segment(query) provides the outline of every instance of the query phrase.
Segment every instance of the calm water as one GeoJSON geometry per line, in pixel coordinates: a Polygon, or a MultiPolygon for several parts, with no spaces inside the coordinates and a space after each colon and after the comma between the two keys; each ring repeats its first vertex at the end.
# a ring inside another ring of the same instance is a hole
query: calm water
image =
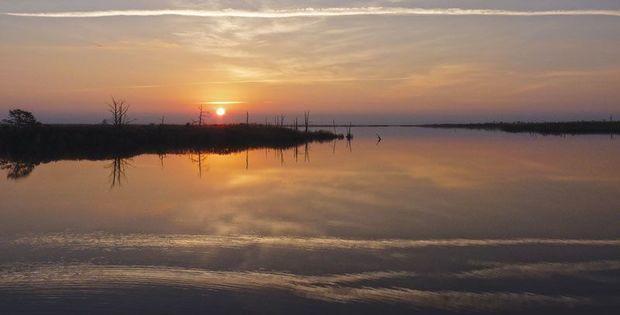
{"type": "Polygon", "coordinates": [[[350,313],[491,314],[502,313],[537,314],[617,314],[620,307],[620,140],[602,136],[548,137],[487,132],[388,128],[355,130],[355,141],[317,144],[284,151],[260,149],[228,155],[145,155],[123,160],[103,161],[61,161],[38,165],[31,173],[16,180],[5,178],[10,168],[0,173],[0,312],[4,314],[35,313],[152,313],[350,313]],[[376,132],[384,138],[376,144],[376,132]]]}

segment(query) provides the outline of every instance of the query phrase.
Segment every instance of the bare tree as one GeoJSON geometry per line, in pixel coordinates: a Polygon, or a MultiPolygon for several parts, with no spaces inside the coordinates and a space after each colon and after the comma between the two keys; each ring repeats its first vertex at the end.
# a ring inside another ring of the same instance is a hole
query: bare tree
{"type": "Polygon", "coordinates": [[[113,126],[119,127],[130,123],[134,121],[128,118],[128,113],[130,106],[126,104],[124,100],[117,100],[112,96],[112,102],[108,104],[109,110],[112,116],[112,122],[113,126]]]}
{"type": "Polygon", "coordinates": [[[199,109],[199,112],[197,124],[202,127],[205,114],[203,105],[200,105],[198,109],[199,109]]]}

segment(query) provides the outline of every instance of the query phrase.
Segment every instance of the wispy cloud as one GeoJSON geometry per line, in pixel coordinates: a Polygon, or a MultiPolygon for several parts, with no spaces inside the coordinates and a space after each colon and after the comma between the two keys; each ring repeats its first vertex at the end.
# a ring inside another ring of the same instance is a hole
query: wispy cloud
{"type": "Polygon", "coordinates": [[[127,16],[139,17],[162,16],[215,17],[263,18],[268,19],[304,17],[331,17],[354,16],[613,16],[620,17],[620,10],[562,10],[528,11],[448,8],[436,8],[432,9],[420,8],[374,7],[355,7],[353,8],[312,8],[281,10],[268,10],[254,11],[229,9],[219,10],[191,10],[175,9],[153,10],[122,10],[88,11],[48,12],[25,13],[13,12],[4,13],[5,15],[27,17],[58,18],[93,18],[127,16]]]}
{"type": "Polygon", "coordinates": [[[115,89],[152,89],[172,87],[191,86],[223,85],[236,84],[310,84],[333,83],[366,82],[403,81],[411,79],[411,77],[393,77],[359,78],[347,77],[339,78],[304,77],[299,79],[259,79],[237,80],[223,80],[205,81],[171,84],[154,84],[132,85],[121,85],[99,86],[87,87],[71,89],[72,92],[80,92],[115,89]]]}
{"type": "Polygon", "coordinates": [[[230,105],[243,104],[246,102],[238,101],[208,101],[207,104],[214,105],[230,105]]]}

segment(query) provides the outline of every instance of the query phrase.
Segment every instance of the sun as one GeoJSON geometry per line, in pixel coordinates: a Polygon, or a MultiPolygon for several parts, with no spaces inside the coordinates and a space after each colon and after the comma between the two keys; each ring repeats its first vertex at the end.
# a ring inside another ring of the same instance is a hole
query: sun
{"type": "Polygon", "coordinates": [[[226,113],[226,109],[222,107],[220,107],[216,109],[216,114],[219,116],[224,116],[226,113]]]}

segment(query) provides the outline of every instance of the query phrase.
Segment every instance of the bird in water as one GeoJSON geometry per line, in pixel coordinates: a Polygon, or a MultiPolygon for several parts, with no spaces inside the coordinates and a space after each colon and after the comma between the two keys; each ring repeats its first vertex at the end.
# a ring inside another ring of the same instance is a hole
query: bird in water
{"type": "Polygon", "coordinates": [[[382,139],[379,134],[375,134],[377,135],[377,138],[378,140],[376,144],[379,144],[382,140],[382,139]]]}

